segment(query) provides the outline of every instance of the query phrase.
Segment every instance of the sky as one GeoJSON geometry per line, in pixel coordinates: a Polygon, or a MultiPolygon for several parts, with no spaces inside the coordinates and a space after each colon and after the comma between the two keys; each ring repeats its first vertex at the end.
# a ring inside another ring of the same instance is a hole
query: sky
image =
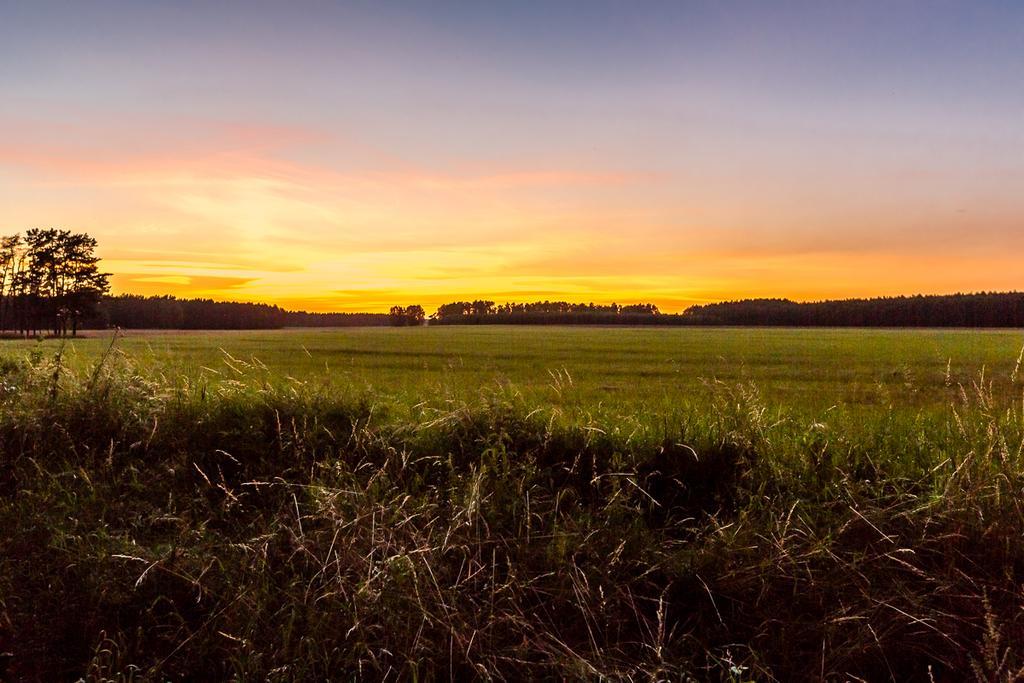
{"type": "Polygon", "coordinates": [[[165,294],[270,303],[316,311],[382,311],[394,304],[434,306],[451,300],[651,302],[670,312],[698,303],[749,297],[828,298],[1024,288],[1024,3],[1018,1],[840,2],[387,2],[0,2],[0,235],[37,227],[60,227],[93,234],[116,293],[165,294]]]}

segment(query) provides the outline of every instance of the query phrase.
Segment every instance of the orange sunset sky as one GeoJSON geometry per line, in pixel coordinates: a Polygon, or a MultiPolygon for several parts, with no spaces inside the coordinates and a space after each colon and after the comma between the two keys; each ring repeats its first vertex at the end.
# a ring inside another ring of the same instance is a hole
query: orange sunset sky
{"type": "Polygon", "coordinates": [[[258,301],[317,311],[382,311],[395,304],[435,305],[457,299],[653,302],[670,312],[703,302],[746,297],[819,298],[1024,289],[1024,4],[991,2],[881,3],[514,3],[502,9],[490,3],[37,3],[0,8],[0,234],[54,225],[95,235],[115,291],[258,301]]]}

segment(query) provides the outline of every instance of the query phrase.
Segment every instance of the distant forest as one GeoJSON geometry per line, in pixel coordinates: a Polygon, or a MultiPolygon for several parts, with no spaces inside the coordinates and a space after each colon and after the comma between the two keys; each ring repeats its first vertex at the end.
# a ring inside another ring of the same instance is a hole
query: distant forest
{"type": "Polygon", "coordinates": [[[693,306],[678,314],[663,314],[652,303],[622,306],[550,302],[496,305],[491,301],[455,302],[439,307],[432,319],[431,324],[542,324],[776,326],[867,327],[1024,327],[1024,292],[940,295],[923,295],[799,303],[784,299],[753,299],[693,306]]]}
{"type": "Polygon", "coordinates": [[[678,314],[662,314],[654,304],[603,305],[562,302],[509,303],[498,305],[491,301],[454,302],[440,306],[428,319],[421,306],[393,307],[389,313],[313,313],[286,310],[274,305],[154,296],[124,295],[103,297],[82,327],[137,329],[268,329],[292,327],[398,326],[470,324],[588,325],[743,326],[894,327],[1024,327],[1024,292],[891,297],[799,303],[783,299],[757,299],[693,306],[678,314]]]}
{"type": "Polygon", "coordinates": [[[274,305],[238,302],[220,302],[207,299],[181,299],[171,296],[143,296],[126,294],[104,297],[99,303],[92,318],[86,322],[86,326],[92,328],[151,329],[273,329],[289,327],[328,327],[383,326],[393,324],[389,314],[367,313],[313,313],[302,311],[289,311],[274,305]]]}
{"type": "Polygon", "coordinates": [[[783,299],[763,299],[729,302],[690,307],[679,316],[691,324],[715,325],[841,326],[858,327],[1024,327],[1024,292],[940,295],[924,295],[860,299],[835,300],[807,303],[798,303],[783,299]]]}
{"type": "Polygon", "coordinates": [[[650,304],[640,304],[621,306],[617,304],[601,305],[590,303],[572,303],[560,301],[548,301],[529,303],[508,303],[497,305],[493,301],[477,300],[470,302],[454,302],[440,306],[432,317],[431,324],[585,324],[608,325],[661,324],[684,324],[678,315],[661,314],[657,306],[650,304]]]}

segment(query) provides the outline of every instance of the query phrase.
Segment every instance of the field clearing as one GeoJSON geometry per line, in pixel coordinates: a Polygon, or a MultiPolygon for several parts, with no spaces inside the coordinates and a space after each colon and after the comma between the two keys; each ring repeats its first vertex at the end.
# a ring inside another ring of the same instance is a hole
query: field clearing
{"type": "MultiPolygon", "coordinates": [[[[681,329],[499,326],[451,326],[426,328],[369,328],[199,332],[127,331],[115,344],[144,373],[192,383],[237,378],[239,372],[275,383],[290,378],[368,393],[395,406],[475,400],[482,392],[509,391],[520,393],[526,402],[601,415],[655,415],[663,418],[706,399],[709,383],[753,384],[770,406],[813,414],[835,407],[857,411],[940,409],[955,399],[959,384],[969,384],[983,376],[992,381],[995,395],[1013,397],[1011,377],[1024,344],[1024,333],[1018,330],[916,330],[744,328],[685,328],[681,329]]],[[[110,345],[110,333],[91,333],[92,337],[66,341],[65,358],[71,366],[87,367],[101,357],[110,345]]],[[[54,354],[63,342],[49,340],[42,343],[9,341],[0,348],[9,355],[37,350],[54,354]]]]}

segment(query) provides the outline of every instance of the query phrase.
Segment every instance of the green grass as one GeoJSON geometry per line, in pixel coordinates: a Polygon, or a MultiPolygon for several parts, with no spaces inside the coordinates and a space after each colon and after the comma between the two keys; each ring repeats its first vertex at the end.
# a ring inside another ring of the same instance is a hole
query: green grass
{"type": "Polygon", "coordinates": [[[1024,668],[1024,381],[1018,368],[1020,332],[694,329],[448,328],[141,336],[124,339],[108,354],[109,340],[5,344],[0,370],[0,621],[0,675],[19,680],[194,680],[198,678],[265,680],[605,678],[615,680],[1018,680],[1024,668]]]}
{"type": "MultiPolygon", "coordinates": [[[[731,328],[674,329],[482,326],[426,328],[360,328],[344,330],[132,334],[120,340],[117,346],[148,374],[160,374],[172,381],[230,379],[235,373],[225,362],[229,357],[262,364],[273,382],[287,377],[370,391],[379,399],[412,406],[425,400],[473,400],[483,390],[509,386],[532,402],[581,409],[603,415],[667,415],[703,396],[707,382],[754,383],[769,403],[816,414],[833,406],[872,410],[887,409],[945,408],[956,395],[956,385],[976,378],[984,368],[999,392],[1010,390],[1009,378],[1024,343],[1021,331],[731,328]]],[[[108,338],[70,340],[66,356],[71,365],[88,366],[108,348],[108,338]]],[[[33,342],[8,342],[0,351],[15,353],[38,346],[33,342]]],[[[50,354],[61,342],[49,341],[41,345],[50,354]]]]}

